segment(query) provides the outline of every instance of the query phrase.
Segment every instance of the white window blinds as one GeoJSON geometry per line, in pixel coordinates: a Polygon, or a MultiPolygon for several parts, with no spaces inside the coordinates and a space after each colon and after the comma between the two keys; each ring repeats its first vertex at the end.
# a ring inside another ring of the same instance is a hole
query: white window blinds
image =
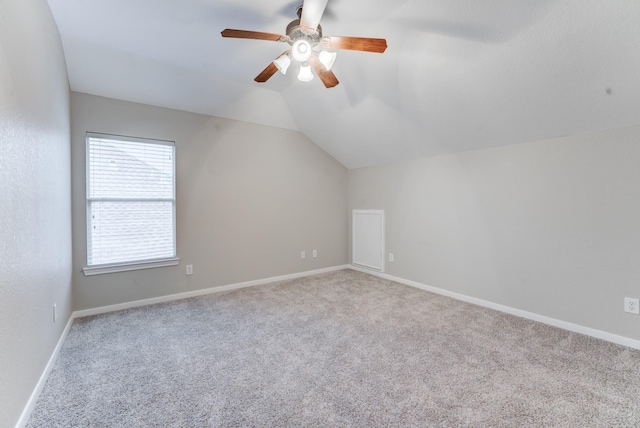
{"type": "Polygon", "coordinates": [[[87,134],[87,180],[88,266],[123,264],[174,258],[176,254],[175,223],[175,148],[173,142],[137,139],[97,134],[87,134]]]}

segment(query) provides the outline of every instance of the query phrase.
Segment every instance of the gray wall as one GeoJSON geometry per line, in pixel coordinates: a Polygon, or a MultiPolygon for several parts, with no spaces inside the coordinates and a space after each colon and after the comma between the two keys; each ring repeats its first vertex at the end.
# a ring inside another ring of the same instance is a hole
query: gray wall
{"type": "Polygon", "coordinates": [[[0,4],[0,307],[0,427],[11,427],[17,422],[71,315],[71,225],[69,115],[69,88],[60,38],[46,1],[2,0],[0,4]],[[52,309],[55,302],[58,309],[58,321],[53,323],[52,309]]]}
{"type": "Polygon", "coordinates": [[[349,171],[349,209],[385,209],[387,252],[394,252],[395,262],[386,262],[387,274],[638,340],[640,336],[640,316],[623,313],[623,297],[640,297],[640,143],[640,126],[598,133],[469,152],[349,171]]]}
{"type": "Polygon", "coordinates": [[[74,274],[74,309],[79,310],[334,266],[347,264],[347,170],[299,132],[76,93],[71,94],[72,124],[72,150],[74,274]],[[177,250],[181,261],[179,266],[85,277],[81,270],[86,264],[85,138],[86,131],[171,140],[176,141],[177,181],[177,250]],[[194,264],[194,275],[185,276],[185,264],[194,264]],[[318,258],[311,258],[312,249],[318,249],[318,258]],[[300,259],[301,250],[307,251],[307,259],[300,259]]]}

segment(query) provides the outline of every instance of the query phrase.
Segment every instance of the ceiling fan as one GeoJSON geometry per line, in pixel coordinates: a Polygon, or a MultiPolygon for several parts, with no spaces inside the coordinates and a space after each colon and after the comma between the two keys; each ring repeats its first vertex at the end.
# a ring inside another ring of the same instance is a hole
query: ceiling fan
{"type": "Polygon", "coordinates": [[[326,87],[330,89],[339,83],[331,69],[336,59],[336,53],[326,49],[343,49],[379,53],[383,53],[387,49],[386,39],[374,38],[323,36],[321,27],[319,23],[327,4],[328,0],[304,0],[303,5],[298,7],[297,12],[299,19],[294,20],[286,27],[286,35],[234,29],[226,29],[220,33],[224,37],[275,41],[287,43],[292,47],[280,55],[263,70],[254,80],[263,84],[278,71],[285,75],[293,59],[300,63],[298,79],[302,81],[309,81],[313,79],[312,68],[326,87]]]}

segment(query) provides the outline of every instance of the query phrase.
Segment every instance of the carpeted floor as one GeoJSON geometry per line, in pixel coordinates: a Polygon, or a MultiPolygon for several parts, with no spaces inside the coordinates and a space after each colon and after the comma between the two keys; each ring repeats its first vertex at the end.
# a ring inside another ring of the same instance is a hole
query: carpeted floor
{"type": "Polygon", "coordinates": [[[343,271],[79,319],[74,323],[53,370],[31,416],[28,427],[155,427],[346,426],[521,427],[525,426],[610,427],[640,427],[640,351],[635,350],[436,295],[351,270],[343,271]]]}

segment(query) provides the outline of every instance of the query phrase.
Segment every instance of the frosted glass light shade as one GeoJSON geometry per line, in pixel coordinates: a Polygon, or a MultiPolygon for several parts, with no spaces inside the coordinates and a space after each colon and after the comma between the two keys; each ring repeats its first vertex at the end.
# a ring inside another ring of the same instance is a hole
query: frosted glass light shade
{"type": "Polygon", "coordinates": [[[287,53],[281,55],[277,58],[273,62],[281,73],[284,75],[286,75],[287,70],[291,63],[291,59],[287,53]]]}
{"type": "Polygon", "coordinates": [[[300,62],[306,62],[310,57],[312,53],[312,46],[308,41],[304,39],[300,39],[295,42],[292,46],[292,54],[295,59],[300,62]]]}
{"type": "Polygon", "coordinates": [[[320,62],[324,65],[327,70],[330,70],[334,64],[337,56],[336,52],[321,51],[318,56],[320,62]]]}
{"type": "Polygon", "coordinates": [[[311,71],[311,67],[307,64],[302,64],[304,65],[301,65],[298,77],[299,80],[305,82],[311,81],[313,79],[313,75],[311,71]]]}

